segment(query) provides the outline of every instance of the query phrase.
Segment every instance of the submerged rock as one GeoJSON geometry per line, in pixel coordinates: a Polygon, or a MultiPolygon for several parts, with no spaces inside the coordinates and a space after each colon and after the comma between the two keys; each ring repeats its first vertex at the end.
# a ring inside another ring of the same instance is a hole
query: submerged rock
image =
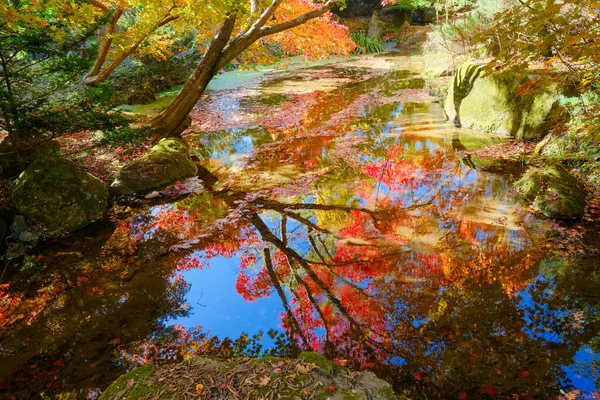
{"type": "Polygon", "coordinates": [[[523,177],[516,184],[516,190],[528,201],[533,203],[533,207],[549,218],[564,219],[579,219],[583,217],[586,205],[587,192],[585,190],[583,185],[570,173],[561,166],[556,164],[543,168],[533,168],[527,171],[523,177]]]}
{"type": "Polygon", "coordinates": [[[306,352],[301,354],[299,359],[282,359],[271,357],[256,359],[241,358],[230,360],[222,360],[206,357],[198,357],[177,365],[155,366],[146,366],[135,369],[119,378],[104,391],[100,398],[104,400],[129,399],[148,399],[159,398],[163,399],[230,398],[250,399],[267,398],[283,398],[350,399],[365,399],[384,400],[397,398],[390,384],[378,378],[371,372],[353,373],[315,353],[306,352]]]}
{"type": "Polygon", "coordinates": [[[451,84],[444,102],[444,109],[449,119],[459,126],[504,134],[523,140],[539,140],[546,134],[548,130],[559,118],[558,97],[558,87],[553,85],[532,89],[532,93],[525,93],[517,95],[519,88],[530,80],[528,74],[504,73],[497,73],[484,76],[483,66],[470,63],[466,63],[458,68],[451,84]]]}
{"type": "Polygon", "coordinates": [[[195,176],[198,171],[197,167],[191,158],[189,152],[189,148],[185,143],[178,139],[172,138],[167,138],[162,140],[145,155],[136,159],[121,169],[116,179],[111,186],[116,193],[123,195],[145,194],[154,190],[162,189],[181,180],[195,176]]]}
{"type": "Polygon", "coordinates": [[[42,160],[37,160],[19,176],[11,195],[13,203],[19,212],[32,222],[47,230],[49,235],[56,235],[75,231],[85,226],[104,215],[108,204],[108,189],[106,184],[88,173],[79,170],[75,164],[71,161],[55,157],[49,157],[42,160]]]}

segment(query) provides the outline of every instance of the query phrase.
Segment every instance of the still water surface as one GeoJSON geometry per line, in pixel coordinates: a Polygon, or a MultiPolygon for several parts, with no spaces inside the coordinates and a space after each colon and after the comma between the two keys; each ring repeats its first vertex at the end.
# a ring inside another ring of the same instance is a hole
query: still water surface
{"type": "Polygon", "coordinates": [[[148,362],[166,362],[200,354],[293,356],[303,349],[314,349],[355,368],[370,368],[416,398],[557,397],[571,392],[590,397],[600,383],[596,351],[600,351],[599,316],[598,236],[591,225],[565,236],[572,228],[536,217],[510,190],[520,168],[499,175],[478,171],[456,152],[500,140],[486,134],[457,129],[446,121],[441,107],[420,77],[421,61],[418,56],[386,55],[261,76],[233,89],[221,84],[197,108],[192,132],[187,137],[207,169],[198,180],[183,183],[162,198],[115,206],[110,222],[96,224],[70,239],[48,245],[24,260],[9,289],[4,286],[0,332],[0,397],[37,398],[42,391],[50,395],[73,391],[79,397],[93,397],[126,369],[148,362]]]}

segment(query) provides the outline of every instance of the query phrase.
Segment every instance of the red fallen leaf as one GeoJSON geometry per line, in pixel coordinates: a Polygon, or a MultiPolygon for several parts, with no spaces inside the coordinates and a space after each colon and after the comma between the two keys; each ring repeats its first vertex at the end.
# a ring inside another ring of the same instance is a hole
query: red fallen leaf
{"type": "Polygon", "coordinates": [[[60,359],[56,361],[53,364],[53,366],[62,366],[64,364],[64,360],[62,359],[60,359]]]}
{"type": "Polygon", "coordinates": [[[530,372],[528,371],[523,371],[520,373],[522,378],[526,378],[530,376],[530,372]]]}
{"type": "Polygon", "coordinates": [[[497,395],[499,392],[497,388],[493,387],[487,387],[485,390],[486,394],[491,395],[489,396],[497,395]]]}
{"type": "Polygon", "coordinates": [[[420,373],[416,373],[415,375],[415,379],[418,380],[422,379],[421,378],[421,374],[420,373]]]}

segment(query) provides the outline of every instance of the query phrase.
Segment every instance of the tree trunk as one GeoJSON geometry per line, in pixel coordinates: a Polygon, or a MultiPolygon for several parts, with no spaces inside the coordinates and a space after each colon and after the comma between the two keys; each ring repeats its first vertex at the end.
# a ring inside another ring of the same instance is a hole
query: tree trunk
{"type": "Polygon", "coordinates": [[[155,138],[179,136],[188,127],[191,122],[188,116],[204,92],[209,83],[218,70],[223,50],[229,41],[235,25],[235,16],[230,16],[222,25],[217,35],[204,55],[201,61],[183,87],[173,102],[162,112],[150,122],[151,129],[155,138]]]}
{"type": "Polygon", "coordinates": [[[200,98],[211,80],[223,66],[238,56],[251,45],[261,38],[291,29],[321,16],[332,8],[340,0],[328,0],[319,8],[308,12],[294,19],[272,26],[265,26],[280,5],[283,0],[272,0],[271,4],[261,15],[250,28],[239,34],[230,42],[236,21],[236,14],[230,15],[223,23],[216,36],[212,41],[202,60],[188,80],[172,104],[148,124],[155,138],[179,136],[188,127],[191,122],[189,115],[200,98]]]}

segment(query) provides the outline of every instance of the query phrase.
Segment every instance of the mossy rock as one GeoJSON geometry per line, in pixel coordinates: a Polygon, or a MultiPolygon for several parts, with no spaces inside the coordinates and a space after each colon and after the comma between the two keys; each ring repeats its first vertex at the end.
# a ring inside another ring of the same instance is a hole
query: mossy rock
{"type": "Polygon", "coordinates": [[[79,170],[75,164],[71,161],[55,157],[48,157],[42,160],[37,160],[20,175],[16,182],[11,195],[12,201],[17,210],[32,222],[47,230],[49,235],[56,235],[75,231],[102,217],[107,209],[109,195],[107,185],[103,182],[90,174],[79,170]]]}
{"type": "Polygon", "coordinates": [[[579,219],[583,217],[586,205],[586,201],[587,193],[580,181],[560,165],[555,164],[542,168],[533,168],[527,171],[521,179],[516,184],[516,189],[525,199],[533,204],[533,207],[549,218],[562,219],[579,219]]]}
{"type": "Polygon", "coordinates": [[[471,163],[471,166],[476,169],[482,171],[495,173],[510,172],[516,172],[520,170],[523,166],[520,161],[503,158],[473,154],[468,156],[471,163]]]}
{"type": "Polygon", "coordinates": [[[398,399],[390,384],[376,377],[373,373],[363,372],[354,379],[344,367],[339,366],[315,353],[308,352],[301,355],[299,359],[266,358],[261,359],[236,358],[227,360],[209,357],[194,357],[181,363],[165,365],[158,367],[147,366],[135,369],[119,378],[104,391],[100,399],[105,400],[130,399],[157,399],[234,398],[231,393],[236,393],[238,398],[248,399],[265,398],[294,399],[312,397],[317,399],[358,400],[376,399],[381,400],[398,399]]]}
{"type": "Polygon", "coordinates": [[[346,369],[330,360],[318,353],[314,352],[302,352],[299,357],[299,359],[307,363],[313,364],[328,374],[334,374],[347,373],[346,369]]]}
{"type": "Polygon", "coordinates": [[[198,172],[197,167],[191,158],[189,152],[189,148],[185,143],[178,139],[172,138],[167,138],[162,140],[145,155],[136,159],[121,169],[116,179],[111,186],[116,193],[122,195],[127,195],[144,194],[154,190],[162,189],[181,180],[195,176],[198,172]]]}
{"type": "Polygon", "coordinates": [[[101,400],[132,399],[140,399],[149,398],[152,394],[156,394],[160,389],[159,387],[150,387],[147,384],[153,376],[157,369],[157,367],[151,365],[147,365],[135,369],[120,377],[103,392],[99,399],[101,400]]]}
{"type": "Polygon", "coordinates": [[[494,132],[529,141],[538,140],[545,136],[550,127],[559,120],[558,94],[558,85],[549,85],[543,88],[537,88],[531,93],[517,95],[519,87],[531,79],[527,73],[520,73],[507,72],[490,74],[486,76],[482,66],[467,62],[459,67],[451,84],[444,102],[444,109],[448,118],[458,125],[462,127],[494,132]]]}

